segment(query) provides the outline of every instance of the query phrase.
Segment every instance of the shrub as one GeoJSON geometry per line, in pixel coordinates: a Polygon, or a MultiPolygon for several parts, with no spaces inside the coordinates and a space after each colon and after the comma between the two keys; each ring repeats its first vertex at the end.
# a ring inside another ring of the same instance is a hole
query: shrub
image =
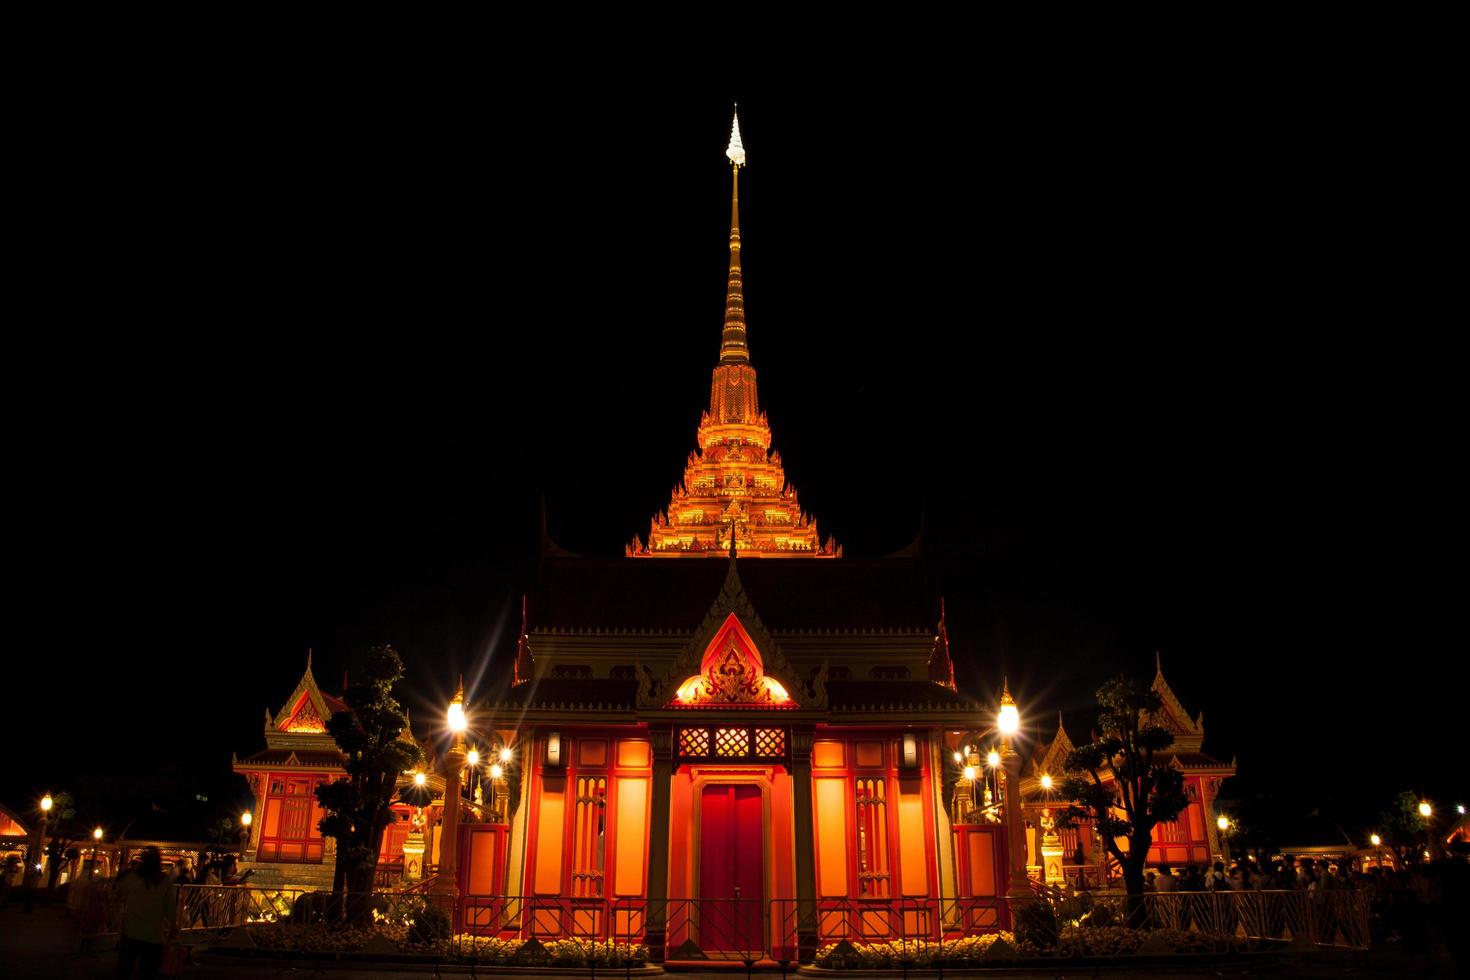
{"type": "Polygon", "coordinates": [[[1058,929],[1057,916],[1050,904],[1044,901],[1037,900],[1020,903],[1014,914],[1015,935],[1020,944],[1042,950],[1053,949],[1057,945],[1058,929]]]}
{"type": "Polygon", "coordinates": [[[452,934],[452,924],[449,916],[445,910],[436,905],[425,903],[413,912],[408,931],[408,941],[417,944],[429,944],[448,939],[452,934]]]}

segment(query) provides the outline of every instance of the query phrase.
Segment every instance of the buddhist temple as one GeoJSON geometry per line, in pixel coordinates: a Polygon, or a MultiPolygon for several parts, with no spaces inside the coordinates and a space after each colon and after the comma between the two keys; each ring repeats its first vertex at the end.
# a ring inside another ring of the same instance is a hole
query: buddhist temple
{"type": "MultiPolygon", "coordinates": [[[[1203,865],[1223,859],[1224,851],[1216,821],[1215,800],[1225,779],[1235,774],[1235,762],[1226,763],[1203,753],[1204,729],[1202,713],[1192,719],[1164,678],[1161,659],[1156,656],[1156,671],[1151,689],[1161,697],[1162,708],[1151,721],[1173,733],[1174,743],[1155,760],[1182,771],[1188,806],[1177,820],[1155,826],[1148,866],[1167,864],[1177,868],[1191,863],[1203,865]]],[[[1079,879],[1086,879],[1088,888],[1101,888],[1117,876],[1116,865],[1094,833],[1084,828],[1057,828],[1054,813],[1066,804],[1054,792],[1054,780],[1059,785],[1065,758],[1074,747],[1059,714],[1053,739],[1038,742],[1020,785],[1024,801],[1025,850],[1029,876],[1052,885],[1075,886],[1079,879]]]]}
{"type": "MultiPolygon", "coordinates": [[[[738,183],[746,157],[736,119],[727,153],[733,179],[724,324],[710,393],[681,482],[643,540],[628,542],[621,558],[583,558],[558,547],[543,530],[537,574],[524,599],[513,666],[452,704],[453,746],[439,758],[426,807],[404,804],[379,858],[391,877],[456,897],[456,928],[477,934],[646,942],[656,961],[746,958],[808,961],[817,946],[853,937],[932,938],[1007,927],[1006,894],[1108,868],[1085,831],[1056,835],[1042,779],[1071,745],[1064,730],[1038,746],[1005,722],[1018,716],[1007,689],[1000,711],[957,690],[942,600],[915,546],[885,557],[848,557],[799,505],[759,403],[743,294],[738,183]]],[[[320,690],[309,667],[282,708],[265,719],[265,750],[235,763],[257,794],[250,856],[259,868],[327,861],[311,788],[341,770],[322,720],[344,705],[320,690]]],[[[1210,799],[1231,768],[1201,754],[1202,720],[1186,715],[1159,672],[1156,683],[1193,796],[1188,818],[1159,835],[1158,858],[1201,860],[1219,853],[1210,818],[1210,799]]]]}
{"type": "MultiPolygon", "coordinates": [[[[318,785],[344,776],[343,755],[327,731],[326,720],[336,712],[349,710],[344,701],[322,691],[313,675],[309,650],[305,671],[278,712],[265,712],[263,731],[266,748],[243,759],[232,758],[233,770],[245,777],[253,802],[249,822],[243,829],[242,870],[252,871],[253,884],[274,887],[331,888],[334,868],[333,838],[323,836],[318,826],[324,814],[313,792],[318,785]]],[[[384,834],[379,859],[379,884],[386,887],[424,879],[427,865],[437,862],[439,844],[434,831],[442,815],[443,779],[424,773],[425,806],[417,807],[408,802],[394,803],[394,821],[384,834]]],[[[413,784],[413,774],[404,774],[404,788],[413,784]]]]}

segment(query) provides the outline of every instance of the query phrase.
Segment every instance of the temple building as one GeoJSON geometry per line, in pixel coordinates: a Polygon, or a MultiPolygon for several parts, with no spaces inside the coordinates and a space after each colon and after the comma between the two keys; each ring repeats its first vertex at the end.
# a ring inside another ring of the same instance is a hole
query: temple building
{"type": "MultiPolygon", "coordinates": [[[[1191,718],[1165,679],[1161,659],[1156,656],[1156,671],[1151,689],[1159,695],[1163,706],[1151,721],[1173,733],[1174,743],[1155,760],[1182,771],[1187,807],[1177,820],[1156,825],[1147,863],[1151,867],[1168,864],[1177,869],[1189,864],[1207,865],[1226,857],[1217,822],[1216,799],[1224,780],[1235,774],[1235,762],[1225,763],[1203,752],[1204,730],[1203,713],[1191,718]]],[[[1038,742],[1020,786],[1024,801],[1027,864],[1029,876],[1052,885],[1076,885],[1079,878],[1085,878],[1089,888],[1101,888],[1117,876],[1114,860],[1105,852],[1095,834],[1084,828],[1056,828],[1054,812],[1066,804],[1055,796],[1053,779],[1059,785],[1067,755],[1074,748],[1059,715],[1057,729],[1050,741],[1038,742]]]]}
{"type": "MultiPolygon", "coordinates": [[[[998,709],[957,691],[942,601],[915,545],[883,558],[847,557],[799,505],[759,403],[744,308],[737,177],[746,160],[737,120],[731,129],[732,201],[725,317],[710,393],[682,479],[644,541],[634,537],[620,559],[569,554],[543,534],[537,575],[525,597],[513,668],[450,707],[455,742],[441,758],[427,807],[404,805],[379,859],[400,878],[459,896],[457,928],[476,933],[639,941],[669,960],[749,954],[805,960],[817,945],[852,937],[930,938],[1007,926],[1006,898],[1041,883],[1107,872],[1101,850],[1084,830],[1056,834],[1045,781],[1071,746],[1063,729],[1043,745],[1023,740],[1008,689],[998,709]]],[[[280,712],[265,717],[266,750],[235,763],[257,794],[250,855],[260,868],[327,861],[311,787],[341,771],[323,720],[343,704],[320,691],[309,668],[280,712]]],[[[1210,807],[1220,780],[1234,769],[1201,754],[1202,720],[1189,718],[1158,672],[1156,680],[1192,796],[1189,816],[1158,836],[1158,859],[1201,861],[1219,854],[1210,807]]]]}
{"type": "MultiPolygon", "coordinates": [[[[326,721],[336,712],[349,710],[344,701],[322,691],[313,675],[309,650],[305,671],[278,713],[265,710],[263,733],[266,748],[243,759],[232,758],[233,769],[245,778],[254,802],[241,832],[242,871],[251,871],[254,885],[281,887],[331,888],[335,863],[332,838],[323,836],[317,827],[324,814],[313,791],[317,786],[344,776],[343,755],[327,731],[326,721]]],[[[443,778],[426,772],[422,781],[425,806],[417,807],[406,801],[393,804],[394,820],[384,834],[380,852],[378,884],[386,888],[425,878],[426,866],[437,862],[440,844],[434,832],[442,817],[443,778]]],[[[404,788],[413,784],[413,774],[404,774],[404,788]]]]}
{"type": "Polygon", "coordinates": [[[930,936],[960,913],[975,927],[1000,927],[1009,869],[1004,835],[994,809],[955,806],[970,785],[952,759],[966,735],[989,725],[995,710],[956,691],[941,603],[915,547],[881,559],[846,558],[797,502],[759,403],[744,312],[737,176],[746,161],[737,123],[731,128],[732,205],[725,319],[709,397],[682,480],[644,542],[634,538],[621,559],[579,558],[544,538],[538,575],[526,597],[513,676],[465,704],[474,740],[516,747],[513,804],[506,812],[507,834],[465,843],[452,868],[458,893],[472,908],[462,925],[492,931],[510,917],[531,935],[632,935],[675,954],[713,956],[760,948],[789,951],[844,937],[869,914],[908,904],[908,931],[930,936]],[[963,909],[912,905],[936,895],[972,899],[963,909]],[[523,916],[496,905],[496,896],[521,896],[523,916]]]}

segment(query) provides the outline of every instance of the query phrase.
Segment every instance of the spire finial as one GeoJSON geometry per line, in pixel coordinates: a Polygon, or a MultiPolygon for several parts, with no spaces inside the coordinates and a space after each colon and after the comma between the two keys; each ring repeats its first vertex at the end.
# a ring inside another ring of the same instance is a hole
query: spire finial
{"type": "Polygon", "coordinates": [[[746,155],[742,144],[738,121],[738,103],[734,107],[731,137],[726,153],[734,168],[738,168],[746,164],[746,155]]]}
{"type": "Polygon", "coordinates": [[[725,317],[721,349],[720,364],[749,362],[743,309],[743,283],[740,259],[741,240],[738,219],[738,171],[746,162],[746,156],[740,138],[737,114],[732,125],[732,134],[727,156],[732,164],[732,204],[729,246],[730,258],[725,317]]]}
{"type": "Polygon", "coordinates": [[[307,672],[310,672],[312,665],[312,649],[309,645],[307,653],[306,666],[307,672]]]}
{"type": "Polygon", "coordinates": [[[1156,650],[1155,654],[1156,668],[1156,674],[1162,674],[1161,657],[1160,651],[1156,650]]]}

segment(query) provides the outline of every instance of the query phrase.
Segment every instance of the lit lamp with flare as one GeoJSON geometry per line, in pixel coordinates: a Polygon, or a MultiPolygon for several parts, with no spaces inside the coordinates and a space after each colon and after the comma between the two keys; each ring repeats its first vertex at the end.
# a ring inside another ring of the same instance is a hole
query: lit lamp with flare
{"type": "Polygon", "coordinates": [[[1012,740],[1018,736],[1020,728],[1020,716],[1018,706],[1008,690],[1008,679],[1003,686],[1003,691],[995,725],[1002,737],[1001,760],[1005,776],[1004,805],[1009,857],[1009,869],[1007,896],[1011,901],[1028,900],[1034,897],[1026,868],[1026,856],[1020,787],[1021,779],[1021,756],[1012,746],[1012,740]]]}

